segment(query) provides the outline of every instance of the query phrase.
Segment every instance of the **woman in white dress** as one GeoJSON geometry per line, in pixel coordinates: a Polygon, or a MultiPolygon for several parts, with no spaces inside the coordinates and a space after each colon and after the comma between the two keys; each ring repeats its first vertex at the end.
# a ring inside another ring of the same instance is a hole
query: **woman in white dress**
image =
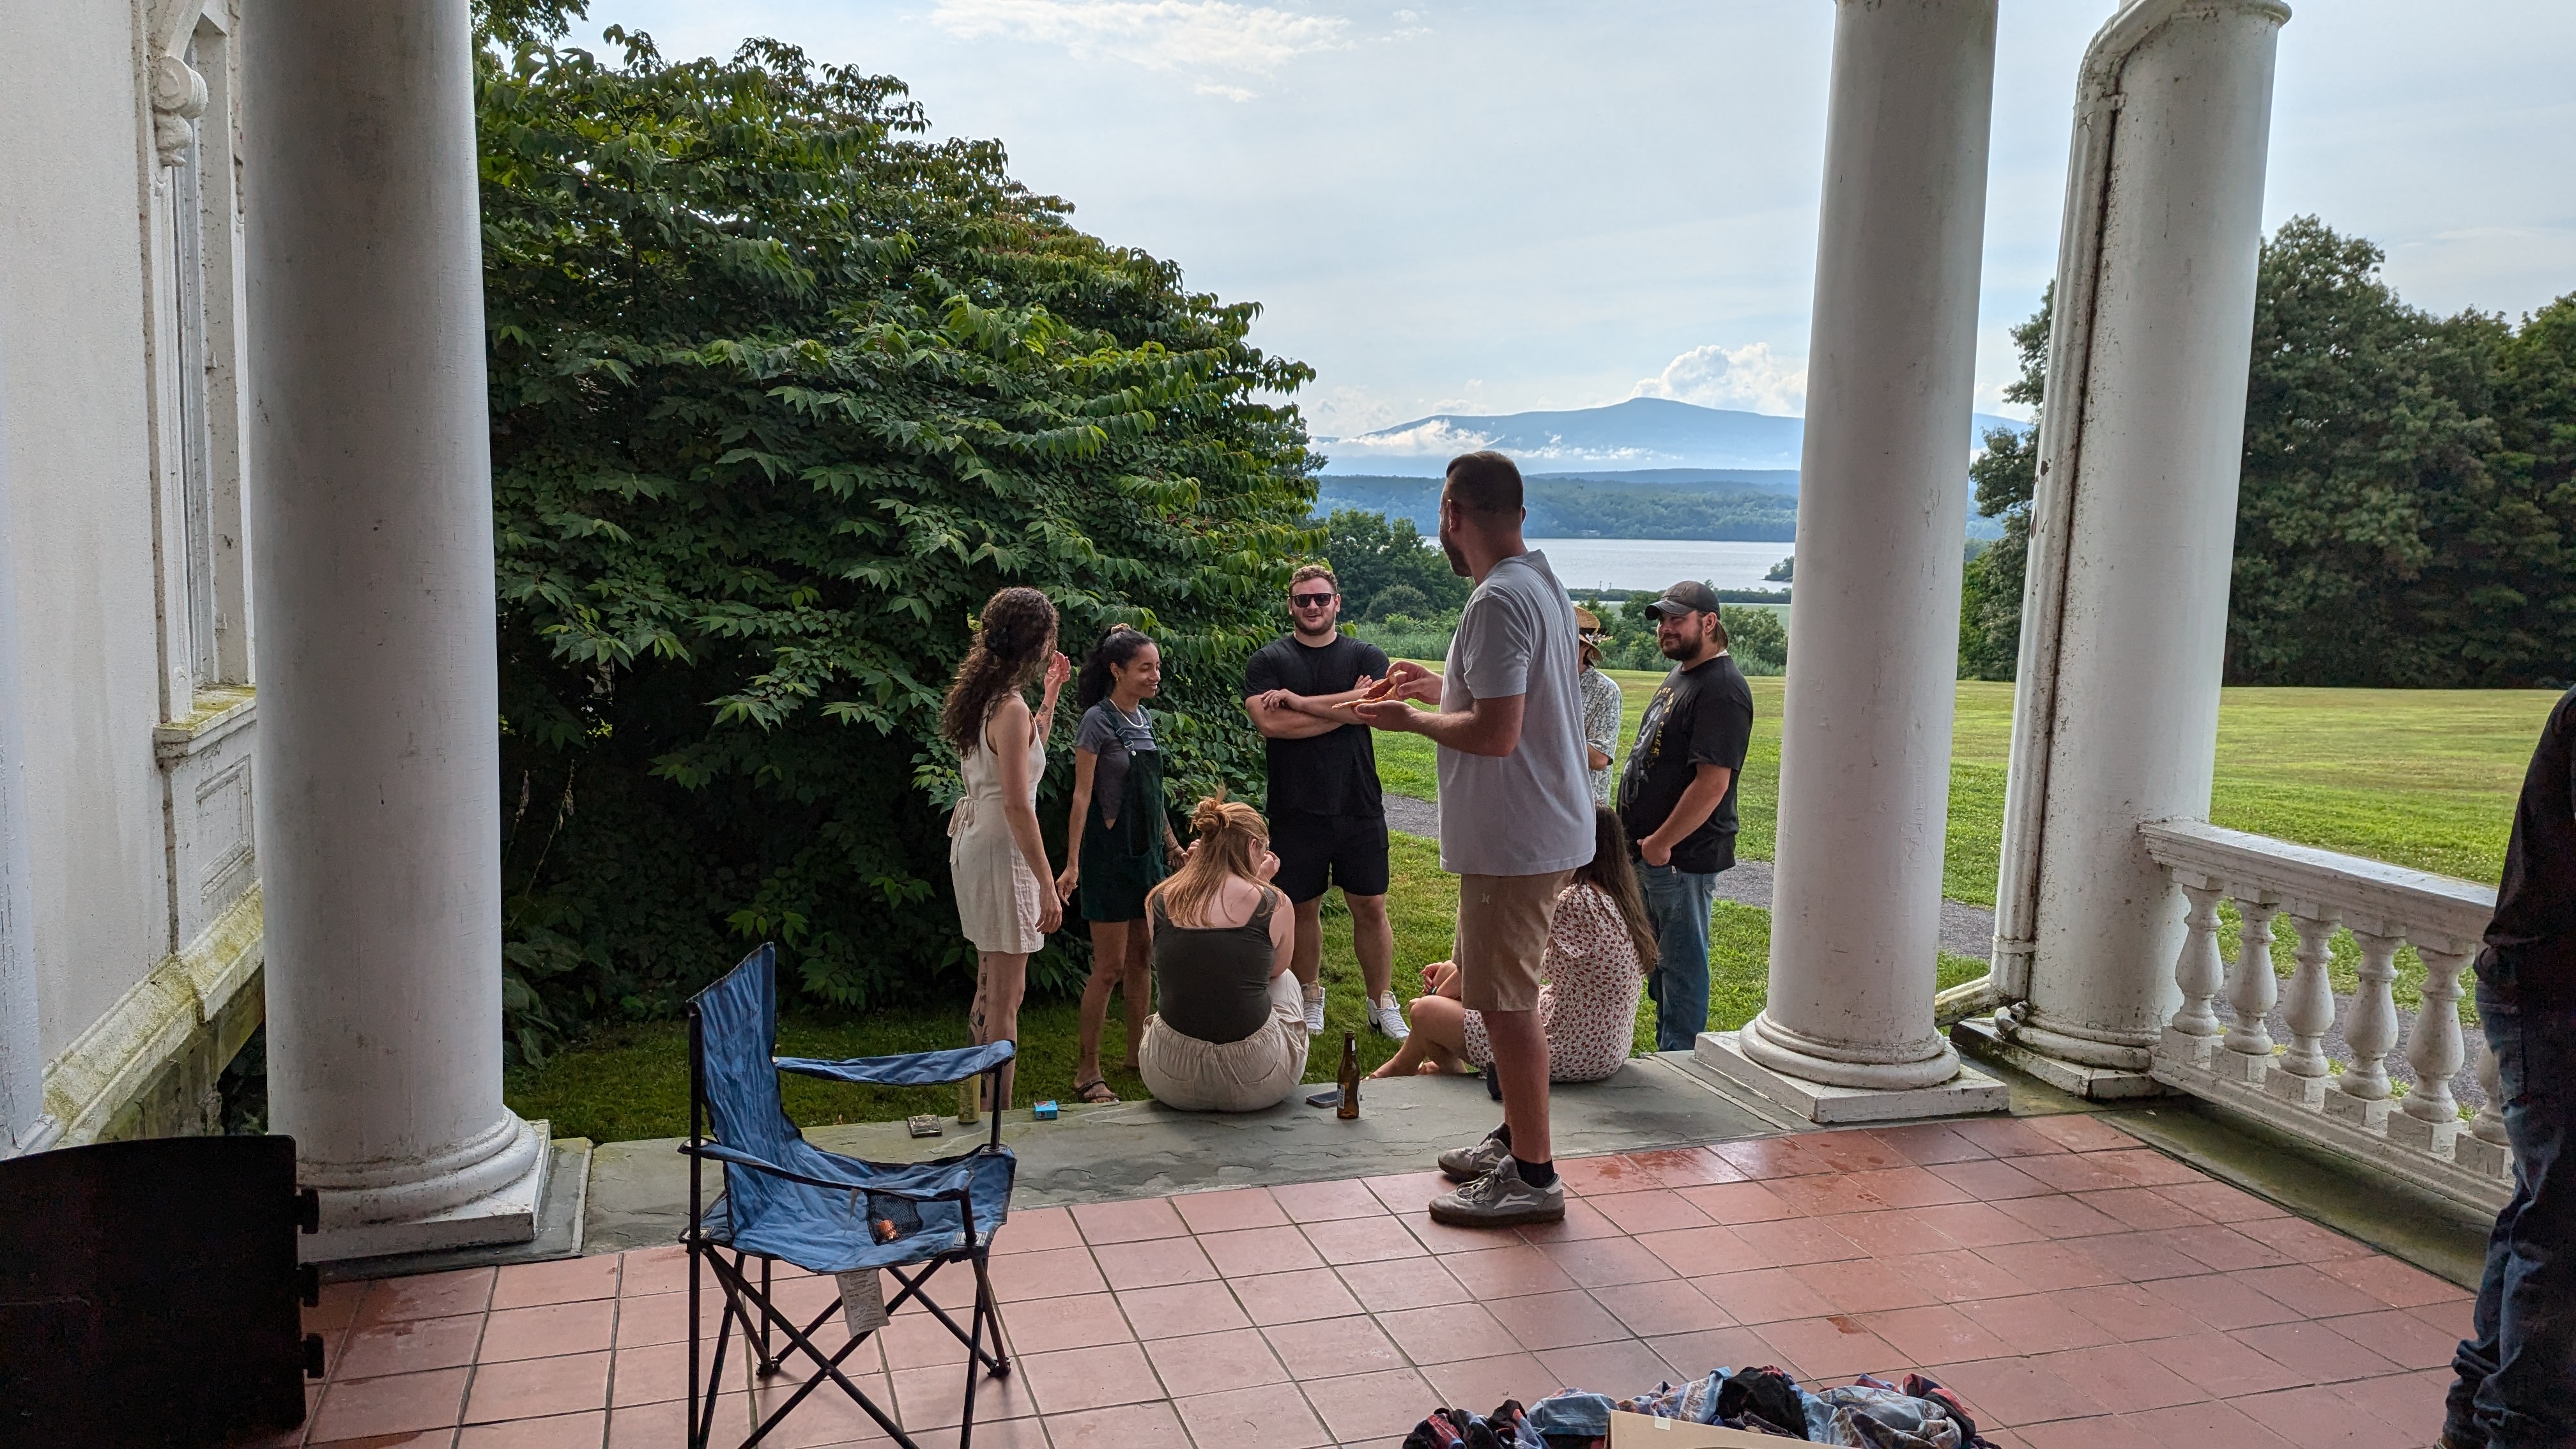
{"type": "MultiPolygon", "coordinates": [[[[1040,833],[1034,802],[1058,696],[1073,669],[1055,648],[1057,620],[1053,604],[1036,589],[1012,586],[996,593],[985,606],[974,641],[945,698],[940,730],[958,755],[963,790],[950,819],[952,877],[962,932],[979,952],[978,984],[968,1026],[973,1044],[1016,1039],[1028,958],[1061,923],[1062,907],[1046,884],[1053,874],[1040,833]],[[1022,692],[1043,676],[1041,705],[1033,713],[1022,692]]],[[[1008,1107],[1014,1077],[1006,1068],[992,1111],[1008,1107]]]]}

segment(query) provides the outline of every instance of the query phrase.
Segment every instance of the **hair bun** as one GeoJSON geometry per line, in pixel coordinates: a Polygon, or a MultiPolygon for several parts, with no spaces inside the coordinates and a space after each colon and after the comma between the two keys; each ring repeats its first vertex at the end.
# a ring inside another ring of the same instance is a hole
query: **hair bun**
{"type": "Polygon", "coordinates": [[[1202,798],[1194,808],[1190,822],[1193,833],[1202,836],[1212,836],[1223,832],[1229,825],[1229,814],[1225,807],[1225,791],[1221,788],[1217,794],[1202,798]]]}

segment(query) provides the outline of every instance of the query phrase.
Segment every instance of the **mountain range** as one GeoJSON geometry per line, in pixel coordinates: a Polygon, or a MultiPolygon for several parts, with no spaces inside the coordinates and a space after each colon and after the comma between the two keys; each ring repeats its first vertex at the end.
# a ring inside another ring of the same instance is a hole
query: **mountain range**
{"type": "MultiPolygon", "coordinates": [[[[1316,439],[1316,448],[1328,457],[1323,473],[1437,478],[1451,456],[1488,447],[1512,456],[1530,477],[1563,474],[1645,483],[1648,471],[1667,475],[1654,482],[1719,481],[1673,477],[1669,470],[1791,471],[1799,468],[1804,419],[1705,407],[1670,399],[1635,398],[1599,408],[1492,415],[1440,414],[1350,437],[1316,439]]],[[[1981,413],[1973,415],[1973,439],[1995,427],[2026,431],[2027,422],[1981,413]]]]}

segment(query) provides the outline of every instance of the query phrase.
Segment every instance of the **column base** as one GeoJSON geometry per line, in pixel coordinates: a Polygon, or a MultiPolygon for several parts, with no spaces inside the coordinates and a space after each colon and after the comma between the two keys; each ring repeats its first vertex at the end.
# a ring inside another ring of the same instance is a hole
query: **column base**
{"type": "Polygon", "coordinates": [[[1743,1052],[1736,1032],[1700,1034],[1693,1053],[1695,1062],[1741,1087],[1818,1124],[1862,1123],[1999,1112],[2009,1109],[2009,1088],[2002,1082],[1962,1064],[1949,1081],[1922,1088],[1845,1087],[1812,1082],[1793,1077],[1756,1062],[1743,1052]]]}
{"type": "Polygon", "coordinates": [[[2120,1101],[2162,1095],[2168,1090],[2147,1071],[2133,1071],[2067,1061],[2006,1037],[1996,1027],[1991,1018],[1974,1018],[1956,1023],[1951,1029],[1951,1040],[1960,1051],[1986,1061],[2015,1068],[2059,1090],[2093,1101],[2120,1101]]]}
{"type": "Polygon", "coordinates": [[[326,1193],[323,1230],[298,1237],[300,1262],[329,1262],[527,1242],[536,1239],[553,1153],[548,1147],[550,1123],[520,1124],[536,1145],[523,1172],[493,1190],[462,1203],[416,1217],[383,1221],[357,1221],[334,1227],[330,1198],[360,1196],[349,1191],[326,1193]]]}

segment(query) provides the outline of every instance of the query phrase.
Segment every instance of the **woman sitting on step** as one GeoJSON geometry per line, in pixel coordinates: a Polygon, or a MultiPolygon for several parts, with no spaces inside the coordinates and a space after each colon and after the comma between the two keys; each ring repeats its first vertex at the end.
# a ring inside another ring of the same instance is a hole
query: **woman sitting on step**
{"type": "MultiPolygon", "coordinates": [[[[1645,974],[1657,958],[1657,942],[1643,905],[1625,833],[1613,809],[1595,806],[1596,848],[1591,862],[1577,869],[1558,899],[1544,953],[1538,1010],[1548,1043],[1551,1081],[1559,1083],[1593,1082],[1614,1074],[1630,1054],[1645,974]]],[[[1462,1006],[1458,967],[1443,960],[1423,967],[1426,993],[1407,1005],[1412,1032],[1400,1051],[1372,1075],[1379,1077],[1482,1069],[1493,1061],[1481,1012],[1462,1006]]]]}
{"type": "Polygon", "coordinates": [[[1147,1021],[1137,1060],[1138,1073],[1154,1099],[1180,1110],[1242,1112],[1271,1108],[1297,1087],[1305,1068],[1308,1047],[1300,986],[1290,970],[1295,921],[1282,893],[1267,883],[1279,866],[1269,847],[1269,827],[1257,811],[1217,796],[1200,800],[1191,820],[1195,841],[1179,871],[1146,894],[1145,924],[1159,1010],[1147,1021]]]}

